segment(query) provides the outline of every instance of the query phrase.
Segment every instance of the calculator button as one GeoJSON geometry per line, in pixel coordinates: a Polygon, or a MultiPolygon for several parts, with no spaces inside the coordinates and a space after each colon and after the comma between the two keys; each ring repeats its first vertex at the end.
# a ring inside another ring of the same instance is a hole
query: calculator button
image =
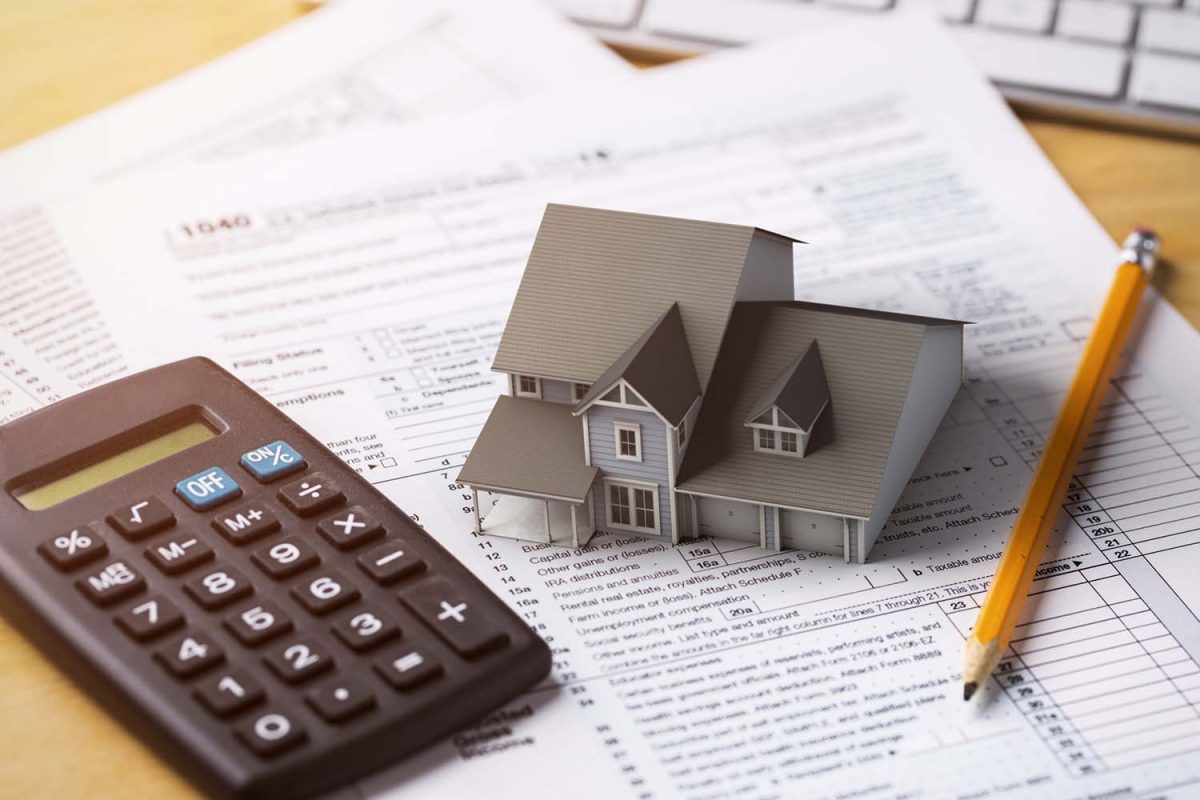
{"type": "Polygon", "coordinates": [[[356,681],[341,680],[313,690],[306,695],[306,701],[322,718],[331,723],[341,722],[358,715],[374,707],[376,703],[374,696],[364,687],[356,681]]]}
{"type": "Polygon", "coordinates": [[[128,540],[136,541],[171,527],[176,521],[174,515],[167,506],[155,497],[147,497],[113,511],[107,518],[108,522],[128,540]]]}
{"type": "Polygon", "coordinates": [[[220,608],[252,593],[253,589],[249,581],[236,571],[228,567],[218,565],[218,567],[185,583],[183,588],[196,602],[206,609],[211,610],[220,608]]]}
{"type": "Polygon", "coordinates": [[[154,654],[155,659],[178,678],[189,678],[221,663],[224,659],[223,651],[206,634],[199,632],[190,632],[171,640],[154,654]]]}
{"type": "Polygon", "coordinates": [[[358,598],[359,590],[337,570],[329,570],[306,579],[292,589],[291,594],[310,612],[317,615],[322,615],[342,607],[358,598]]]}
{"type": "Polygon", "coordinates": [[[43,543],[39,548],[39,552],[59,571],[68,571],[99,558],[108,552],[106,543],[88,526],[80,526],[62,534],[58,535],[43,543]]]}
{"type": "Polygon", "coordinates": [[[267,600],[246,609],[227,616],[224,621],[225,626],[244,644],[253,646],[269,640],[292,629],[292,622],[278,606],[267,600]]]}
{"type": "Polygon", "coordinates": [[[384,532],[382,525],[374,519],[360,506],[354,505],[325,518],[318,524],[317,529],[322,537],[339,549],[346,550],[355,548],[382,536],[384,532]]]}
{"type": "Polygon", "coordinates": [[[270,577],[277,580],[291,576],[319,563],[320,559],[316,552],[306,543],[296,538],[288,538],[267,546],[261,547],[252,553],[251,558],[255,565],[270,577]]]}
{"type": "Polygon", "coordinates": [[[476,656],[507,641],[507,635],[484,610],[484,605],[468,598],[466,593],[443,578],[432,577],[400,593],[400,599],[406,605],[457,652],[466,657],[476,656]]]}
{"type": "Polygon", "coordinates": [[[345,499],[344,495],[336,485],[321,473],[313,473],[303,478],[282,486],[278,494],[279,498],[290,510],[303,517],[311,516],[341,504],[345,499]]]}
{"type": "Polygon", "coordinates": [[[351,649],[357,651],[367,651],[399,635],[400,631],[396,625],[373,611],[358,609],[351,612],[335,623],[333,629],[336,636],[351,649]]]}
{"type": "Polygon", "coordinates": [[[290,683],[298,683],[309,679],[333,667],[333,658],[323,647],[309,639],[300,639],[278,647],[267,655],[264,660],[272,671],[282,679],[290,683]]]}
{"type": "Polygon", "coordinates": [[[160,570],[169,575],[179,574],[208,561],[213,558],[213,550],[193,535],[181,534],[161,543],[147,548],[144,555],[160,570]]]}
{"type": "Polygon", "coordinates": [[[303,457],[288,444],[280,439],[269,444],[258,447],[241,455],[240,462],[242,467],[260,482],[267,483],[301,470],[307,466],[303,457]]]}
{"type": "Polygon", "coordinates": [[[244,671],[235,669],[221,671],[199,685],[194,693],[197,699],[214,714],[221,717],[227,717],[252,706],[264,699],[265,694],[260,684],[244,671]]]}
{"type": "Polygon", "coordinates": [[[250,501],[232,508],[214,518],[212,525],[229,542],[236,545],[243,545],[259,539],[280,529],[280,522],[267,505],[257,501],[250,501]]]}
{"type": "Polygon", "coordinates": [[[207,510],[241,495],[242,491],[238,484],[221,467],[212,467],[178,482],[175,487],[176,494],[195,510],[207,510]]]}
{"type": "Polygon", "coordinates": [[[248,747],[259,756],[269,756],[282,752],[302,743],[306,737],[304,730],[290,716],[278,711],[267,711],[256,716],[235,728],[235,735],[248,747]]]}
{"type": "Polygon", "coordinates": [[[399,539],[391,539],[385,543],[366,552],[357,559],[358,566],[377,583],[387,585],[423,571],[425,567],[424,562],[411,553],[406,543],[399,539]]]}
{"type": "Polygon", "coordinates": [[[145,580],[141,575],[123,561],[113,561],[94,573],[79,579],[76,583],[77,587],[94,603],[101,606],[107,606],[141,591],[145,586],[145,580]]]}
{"type": "Polygon", "coordinates": [[[391,686],[402,691],[409,691],[441,674],[443,668],[437,662],[433,661],[417,650],[409,650],[394,655],[375,663],[375,669],[391,686]]]}
{"type": "Polygon", "coordinates": [[[164,597],[155,595],[150,597],[118,615],[115,619],[117,625],[132,638],[138,641],[149,641],[182,626],[184,622],[184,616],[174,604],[164,597]]]}

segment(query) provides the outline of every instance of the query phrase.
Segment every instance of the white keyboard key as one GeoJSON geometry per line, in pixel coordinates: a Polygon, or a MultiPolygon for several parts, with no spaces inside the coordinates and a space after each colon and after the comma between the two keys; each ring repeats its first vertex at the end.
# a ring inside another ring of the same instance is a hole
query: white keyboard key
{"type": "Polygon", "coordinates": [[[694,0],[648,0],[640,27],[661,35],[721,43],[741,44],[812,30],[814,26],[824,24],[845,24],[847,12],[830,6],[820,6],[814,3],[793,4],[773,1],[729,0],[698,2],[694,0]]]}
{"type": "Polygon", "coordinates": [[[850,7],[868,10],[882,11],[890,8],[892,4],[892,0],[817,0],[820,2],[836,6],[850,7]]]}
{"type": "Polygon", "coordinates": [[[1056,34],[1070,37],[1125,45],[1129,40],[1135,17],[1135,10],[1133,6],[1118,2],[1111,2],[1104,0],[1064,0],[1060,6],[1056,28],[1056,34]]]}
{"type": "Polygon", "coordinates": [[[625,28],[633,24],[640,0],[551,0],[554,6],[571,18],[582,22],[612,27],[625,28]]]}
{"type": "Polygon", "coordinates": [[[1039,33],[1049,31],[1053,12],[1053,0],[980,0],[975,20],[980,24],[996,27],[1039,33]]]}
{"type": "Polygon", "coordinates": [[[1174,10],[1154,9],[1146,9],[1143,13],[1138,35],[1138,46],[1145,49],[1160,50],[1185,54],[1200,55],[1200,14],[1174,10]]]}
{"type": "Polygon", "coordinates": [[[1124,50],[1062,39],[1010,34],[971,27],[960,27],[953,29],[964,49],[990,78],[1007,83],[1100,97],[1114,98],[1120,93],[1125,63],[1124,50]]]}
{"type": "Polygon", "coordinates": [[[1130,96],[1135,102],[1200,111],[1200,60],[1150,53],[1137,53],[1134,58],[1130,78],[1130,96]]]}
{"type": "Polygon", "coordinates": [[[937,0],[936,5],[938,12],[943,19],[950,22],[963,22],[969,17],[973,3],[972,0],[937,0]]]}

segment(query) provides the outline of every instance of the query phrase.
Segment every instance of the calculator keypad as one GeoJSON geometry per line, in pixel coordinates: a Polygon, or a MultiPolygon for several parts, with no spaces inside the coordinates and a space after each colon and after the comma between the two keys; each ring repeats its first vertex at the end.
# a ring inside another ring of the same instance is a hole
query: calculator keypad
{"type": "Polygon", "coordinates": [[[268,653],[265,659],[266,663],[277,676],[290,683],[297,683],[305,681],[332,668],[334,663],[332,657],[325,648],[310,638],[299,638],[278,646],[268,653]]]}
{"type": "Polygon", "coordinates": [[[340,550],[349,550],[359,547],[384,535],[384,528],[360,506],[354,505],[329,516],[318,523],[317,529],[321,536],[340,550]]]}
{"type": "Polygon", "coordinates": [[[411,553],[410,549],[404,541],[399,539],[392,539],[387,542],[366,552],[357,559],[358,566],[378,584],[389,585],[402,579],[422,572],[425,568],[424,562],[411,553]]]}
{"type": "Polygon", "coordinates": [[[38,551],[57,569],[64,572],[69,571],[98,559],[107,554],[108,550],[107,545],[91,527],[84,525],[56,536],[41,544],[38,551]]]}
{"type": "Polygon", "coordinates": [[[169,671],[178,678],[184,679],[192,677],[216,666],[224,661],[224,652],[206,633],[193,631],[182,634],[169,641],[155,652],[155,658],[169,671]]]}
{"type": "Polygon", "coordinates": [[[336,507],[345,501],[345,496],[338,486],[323,473],[315,472],[282,486],[278,494],[279,499],[288,509],[302,517],[309,517],[336,507]]]}
{"type": "Polygon", "coordinates": [[[115,619],[116,623],[124,632],[137,641],[150,641],[184,625],[184,616],[174,604],[163,596],[152,595],[118,615],[115,619]]]}
{"type": "Polygon", "coordinates": [[[279,530],[282,524],[267,505],[258,501],[252,500],[233,507],[217,515],[212,523],[214,528],[233,544],[242,545],[258,540],[279,530]]]}
{"type": "Polygon", "coordinates": [[[109,563],[98,570],[79,579],[76,583],[77,587],[94,603],[100,606],[107,606],[140,592],[145,586],[145,580],[142,575],[123,561],[117,560],[109,563]]]}
{"type": "Polygon", "coordinates": [[[175,524],[175,516],[161,500],[151,496],[143,498],[129,505],[115,510],[108,516],[107,521],[127,539],[131,541],[137,541],[169,528],[175,524]]]}
{"type": "Polygon", "coordinates": [[[322,718],[331,723],[339,723],[361,714],[375,707],[377,701],[367,688],[357,681],[343,680],[320,687],[306,694],[306,701],[322,718]]]}
{"type": "Polygon", "coordinates": [[[213,550],[193,535],[181,534],[147,548],[145,552],[147,559],[168,576],[180,574],[209,561],[213,558],[213,550]]]}
{"type": "Polygon", "coordinates": [[[326,570],[306,578],[293,588],[291,594],[310,612],[317,615],[324,615],[344,606],[358,598],[360,592],[343,574],[335,570],[326,570]]]}
{"type": "Polygon", "coordinates": [[[463,595],[460,588],[439,577],[432,577],[400,593],[400,600],[457,652],[466,657],[474,657],[504,643],[507,637],[494,622],[488,619],[484,611],[463,595]]]}
{"type": "Polygon", "coordinates": [[[195,691],[195,695],[200,702],[214,714],[221,717],[231,716],[257,704],[265,698],[265,692],[259,683],[251,676],[243,670],[234,669],[220,671],[200,684],[195,691]]]}
{"type": "Polygon", "coordinates": [[[233,569],[223,565],[218,565],[203,574],[186,582],[184,588],[191,598],[207,610],[216,610],[253,593],[253,587],[242,574],[233,569]]]}
{"type": "Polygon", "coordinates": [[[257,567],[273,579],[279,580],[294,575],[320,563],[319,555],[304,541],[297,538],[289,538],[261,547],[252,554],[251,559],[257,567]]]}
{"type": "Polygon", "coordinates": [[[83,525],[41,543],[39,553],[57,569],[65,573],[99,561],[91,570],[74,576],[79,589],[94,605],[113,607],[111,620],[132,641],[153,645],[152,656],[170,675],[187,683],[194,702],[216,717],[231,720],[236,738],[257,755],[269,757],[303,744],[308,737],[290,703],[302,702],[329,725],[349,725],[387,702],[386,697],[419,691],[446,675],[445,650],[398,622],[408,611],[448,645],[463,657],[476,658],[504,644],[507,638],[481,608],[442,577],[425,575],[429,568],[407,542],[392,535],[365,504],[354,503],[325,473],[308,471],[306,459],[281,439],[242,454],[239,464],[257,483],[281,482],[270,490],[290,515],[253,495],[244,498],[242,486],[224,469],[216,465],[178,482],[173,491],[189,507],[206,515],[182,522],[163,500],[149,495],[111,511],[105,521],[129,542],[146,541],[141,556],[161,574],[153,580],[175,579],[196,607],[182,609],[160,592],[138,596],[148,585],[136,557],[102,560],[110,551],[96,525],[83,525]],[[218,623],[240,646],[257,651],[261,674],[244,661],[229,663],[217,639],[192,626],[218,623]],[[256,597],[252,580],[288,581],[288,603],[256,597]],[[385,607],[377,593],[364,604],[355,579],[400,590],[385,607]],[[372,670],[352,678],[338,669],[337,659],[369,659],[372,670]],[[361,574],[348,575],[332,565],[353,560],[361,574]],[[249,560],[262,575],[244,576],[239,559],[249,560]],[[336,656],[325,643],[330,632],[343,649],[336,656]],[[214,538],[195,525],[208,525],[237,551],[214,538]]]}
{"type": "Polygon", "coordinates": [[[234,612],[225,618],[224,625],[246,646],[255,646],[292,630],[293,624],[282,609],[275,604],[268,601],[262,601],[243,610],[234,612]]]}

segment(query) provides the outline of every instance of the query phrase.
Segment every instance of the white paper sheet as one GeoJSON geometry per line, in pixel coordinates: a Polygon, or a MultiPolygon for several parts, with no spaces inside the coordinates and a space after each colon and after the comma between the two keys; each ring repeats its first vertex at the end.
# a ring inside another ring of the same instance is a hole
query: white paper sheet
{"type": "MultiPolygon", "coordinates": [[[[87,387],[121,374],[127,365],[80,288],[72,266],[62,260],[60,243],[47,225],[38,202],[45,196],[156,166],[211,164],[251,154],[276,151],[352,129],[390,130],[417,119],[531,95],[551,87],[578,86],[594,79],[633,72],[619,57],[533,0],[496,3],[480,0],[348,0],[318,11],[220,59],[0,155],[0,213],[0,255],[0,324],[71,382],[87,387]]],[[[179,191],[176,185],[162,186],[160,200],[179,191]]],[[[320,167],[295,161],[302,174],[320,167]]]]}
{"type": "Polygon", "coordinates": [[[1200,441],[1171,396],[1189,385],[1156,363],[1196,363],[1197,338],[1161,300],[1149,298],[1148,323],[1093,435],[1014,647],[982,705],[963,707],[958,676],[961,650],[1117,251],[938,25],[896,16],[752,52],[729,54],[652,74],[638,85],[539,100],[379,139],[364,137],[306,151],[323,168],[300,179],[290,159],[269,157],[185,178],[188,194],[157,200],[151,181],[121,183],[46,210],[70,257],[138,266],[123,274],[86,270],[120,341],[146,363],[206,349],[271,398],[420,520],[546,637],[556,653],[551,680],[452,740],[361,785],[364,793],[428,798],[474,796],[482,785],[496,798],[567,796],[815,798],[1193,796],[1200,785],[1200,596],[1191,577],[1200,565],[1200,441]],[[865,566],[804,552],[775,553],[713,539],[680,546],[602,533],[583,552],[473,536],[467,498],[455,474],[501,383],[487,369],[542,208],[550,200],[759,224],[813,242],[796,250],[799,296],[969,319],[967,382],[865,566]]]}

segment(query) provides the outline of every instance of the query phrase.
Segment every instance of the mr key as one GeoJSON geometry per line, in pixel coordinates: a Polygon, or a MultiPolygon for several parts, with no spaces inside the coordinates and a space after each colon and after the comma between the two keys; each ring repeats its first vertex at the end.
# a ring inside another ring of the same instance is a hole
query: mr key
{"type": "Polygon", "coordinates": [[[20,534],[0,542],[0,567],[6,612],[110,707],[150,725],[148,740],[183,771],[214,794],[242,797],[297,797],[329,791],[414,751],[481,716],[543,677],[550,666],[548,649],[513,613],[417,525],[312,437],[235,379],[204,359],[190,359],[100,387],[8,425],[0,438],[4,486],[16,488],[0,495],[0,525],[20,534]]]}

